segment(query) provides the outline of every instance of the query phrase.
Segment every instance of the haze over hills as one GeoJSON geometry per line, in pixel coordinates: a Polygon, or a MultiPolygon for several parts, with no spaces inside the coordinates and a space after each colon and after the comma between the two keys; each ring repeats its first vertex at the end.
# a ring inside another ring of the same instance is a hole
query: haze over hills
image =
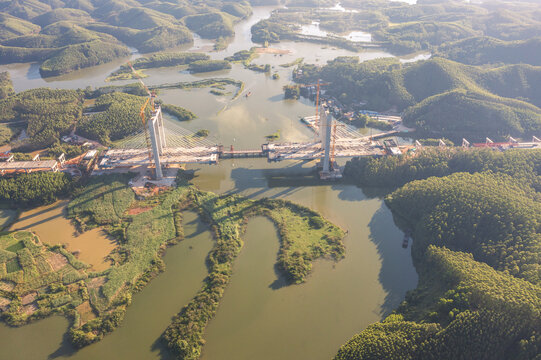
{"type": "Polygon", "coordinates": [[[35,0],[0,1],[0,63],[43,61],[48,60],[40,68],[41,75],[45,77],[57,75],[111,61],[116,58],[128,56],[129,51],[126,45],[133,47],[142,52],[159,51],[193,41],[191,30],[203,37],[214,39],[233,35],[233,24],[251,14],[251,5],[244,1],[231,3],[219,1],[205,2],[180,1],[173,3],[163,1],[147,2],[139,2],[135,0],[91,1],[81,0],[42,2],[35,0]]]}

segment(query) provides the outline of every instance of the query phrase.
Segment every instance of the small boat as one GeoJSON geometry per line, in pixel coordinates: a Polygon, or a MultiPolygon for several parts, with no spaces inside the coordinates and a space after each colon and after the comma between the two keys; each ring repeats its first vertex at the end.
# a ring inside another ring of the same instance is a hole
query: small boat
{"type": "Polygon", "coordinates": [[[248,92],[245,96],[246,98],[252,95],[252,92],[248,92]]]}
{"type": "Polygon", "coordinates": [[[403,243],[402,242],[402,246],[405,250],[408,247],[409,243],[410,236],[408,234],[404,234],[403,243]]]}

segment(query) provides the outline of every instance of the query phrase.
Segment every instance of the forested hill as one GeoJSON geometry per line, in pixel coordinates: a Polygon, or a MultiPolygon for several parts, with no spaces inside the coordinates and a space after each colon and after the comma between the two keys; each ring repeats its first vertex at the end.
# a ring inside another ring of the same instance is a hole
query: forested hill
{"type": "Polygon", "coordinates": [[[382,322],[371,325],[340,348],[334,360],[353,360],[406,359],[417,360],[432,359],[444,360],[465,359],[494,360],[539,359],[541,318],[540,314],[541,302],[541,288],[502,272],[496,271],[485,264],[476,261],[468,254],[432,246],[427,251],[423,272],[420,275],[423,282],[434,284],[434,289],[423,289],[409,294],[406,305],[400,308],[397,314],[391,315],[382,322]],[[407,312],[414,307],[419,313],[407,312]]]}
{"type": "MultiPolygon", "coordinates": [[[[118,88],[99,88],[94,91],[90,90],[72,90],[41,88],[33,89],[15,93],[8,73],[0,73],[0,129],[10,129],[10,124],[16,124],[18,131],[25,130],[27,135],[27,139],[11,142],[12,151],[23,152],[48,149],[52,151],[58,148],[62,136],[70,134],[73,129],[77,127],[77,133],[90,139],[98,141],[105,145],[111,145],[113,141],[120,140],[141,131],[140,110],[146,99],[143,87],[137,83],[118,88]],[[137,95],[126,93],[120,91],[130,92],[137,95]]],[[[166,104],[162,104],[164,111],[168,111],[181,120],[187,120],[195,118],[194,114],[183,108],[166,104]]],[[[153,58],[153,60],[168,59],[178,60],[193,57],[189,54],[184,58],[185,53],[174,53],[169,57],[153,58]]],[[[14,139],[16,135],[11,132],[5,134],[0,131],[0,140],[7,142],[14,139]]],[[[56,155],[57,157],[62,152],[70,153],[65,149],[56,155]]],[[[147,117],[150,109],[146,107],[147,117]]]]}
{"type": "Polygon", "coordinates": [[[435,150],[422,152],[414,156],[363,160],[357,159],[348,163],[346,175],[364,185],[382,184],[383,179],[390,177],[397,180],[386,185],[403,186],[387,196],[385,201],[393,213],[396,223],[413,237],[412,256],[419,275],[419,287],[407,294],[405,300],[394,313],[380,323],[372,325],[354,337],[339,350],[336,360],[357,359],[539,359],[541,349],[541,151],[517,150],[500,153],[487,150],[435,150]]]}
{"type": "Polygon", "coordinates": [[[298,81],[310,83],[318,78],[332,83],[327,87],[329,92],[345,103],[365,102],[364,107],[373,110],[387,110],[391,108],[404,112],[403,116],[406,125],[417,128],[421,132],[433,137],[447,137],[459,141],[464,137],[474,140],[481,140],[488,136],[501,139],[509,135],[521,137],[541,134],[541,68],[528,65],[511,65],[492,68],[465,65],[441,58],[435,58],[413,64],[403,64],[394,59],[378,59],[361,63],[356,58],[342,57],[329,62],[321,68],[311,65],[302,65],[303,75],[298,81]]]}
{"type": "Polygon", "coordinates": [[[128,45],[142,52],[154,52],[192,42],[192,30],[204,38],[214,39],[234,35],[233,25],[252,13],[250,2],[244,1],[227,1],[217,0],[205,2],[195,1],[180,1],[176,2],[124,0],[92,0],[88,1],[58,0],[53,1],[39,0],[0,0],[0,63],[4,64],[16,62],[43,62],[40,71],[43,77],[63,74],[71,71],[112,61],[116,58],[129,56],[128,45]]]}
{"type": "MultiPolygon", "coordinates": [[[[539,65],[536,43],[528,40],[541,36],[541,13],[538,1],[474,1],[448,0],[420,0],[413,4],[408,4],[402,1],[374,0],[369,1],[349,0],[340,0],[340,5],[350,11],[332,11],[327,8],[337,5],[335,1],[309,0],[287,0],[287,9],[281,9],[274,12],[270,19],[263,19],[252,28],[252,37],[255,42],[276,42],[295,39],[300,32],[300,24],[309,24],[314,21],[313,8],[319,8],[317,16],[319,27],[334,34],[346,34],[352,31],[361,31],[370,33],[373,40],[383,45],[386,50],[396,55],[402,55],[422,51],[439,54],[468,64],[513,63],[523,63],[539,65]],[[507,54],[505,50],[511,50],[513,54],[507,54]]],[[[335,36],[331,39],[323,37],[319,41],[337,46],[356,49],[356,44],[335,36]]]]}
{"type": "Polygon", "coordinates": [[[541,59],[539,55],[541,52],[541,37],[538,37],[525,40],[507,41],[489,37],[473,37],[454,42],[446,43],[437,49],[437,55],[466,64],[474,65],[503,63],[508,64],[518,64],[523,63],[537,66],[541,66],[541,59]]]}

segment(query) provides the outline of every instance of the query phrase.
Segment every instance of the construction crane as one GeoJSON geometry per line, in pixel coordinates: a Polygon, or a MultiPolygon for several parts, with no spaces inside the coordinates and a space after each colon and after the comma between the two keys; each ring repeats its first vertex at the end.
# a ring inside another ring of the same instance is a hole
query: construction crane
{"type": "MultiPolygon", "coordinates": [[[[320,92],[321,86],[326,86],[331,84],[329,83],[321,83],[319,78],[316,84],[302,84],[298,86],[301,87],[309,87],[316,86],[316,102],[315,121],[319,121],[319,108],[320,96],[320,92]]],[[[319,129],[316,133],[317,133],[323,129],[319,129]]]]}
{"type": "MultiPolygon", "coordinates": [[[[128,65],[131,69],[134,75],[138,80],[145,90],[149,96],[143,105],[140,110],[140,115],[144,131],[149,161],[149,168],[152,168],[152,150],[149,131],[147,126],[147,122],[145,114],[145,111],[150,102],[150,104],[152,111],[155,111],[155,101],[156,93],[153,91],[151,92],[142,80],[141,76],[138,74],[130,62],[128,62],[128,65]]],[[[156,177],[156,169],[154,174],[156,177]]]]}
{"type": "Polygon", "coordinates": [[[331,84],[329,83],[321,83],[319,78],[316,84],[302,84],[298,86],[301,87],[309,87],[316,86],[316,111],[315,116],[316,114],[316,120],[318,120],[319,110],[320,92],[321,86],[326,86],[331,84]]]}

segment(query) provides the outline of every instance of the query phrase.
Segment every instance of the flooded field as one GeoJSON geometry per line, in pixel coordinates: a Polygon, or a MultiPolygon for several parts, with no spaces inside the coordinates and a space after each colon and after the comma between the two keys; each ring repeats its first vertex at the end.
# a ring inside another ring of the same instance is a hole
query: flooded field
{"type": "Polygon", "coordinates": [[[71,252],[76,252],[78,258],[82,261],[92,266],[92,270],[101,271],[109,268],[110,262],[104,259],[116,246],[116,241],[110,238],[100,229],[92,229],[79,235],[70,220],[65,217],[66,211],[67,201],[60,201],[48,206],[40,207],[27,211],[21,213],[18,221],[11,226],[9,230],[29,230],[34,232],[40,237],[41,241],[50,245],[66,245],[66,249],[71,252]]]}

